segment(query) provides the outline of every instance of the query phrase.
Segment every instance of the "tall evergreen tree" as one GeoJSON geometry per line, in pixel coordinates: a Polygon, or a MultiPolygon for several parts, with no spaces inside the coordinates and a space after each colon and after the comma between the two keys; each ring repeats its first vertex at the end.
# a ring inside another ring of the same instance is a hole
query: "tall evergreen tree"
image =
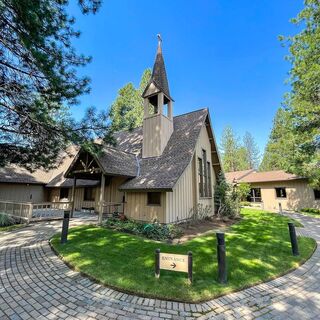
{"type": "Polygon", "coordinates": [[[230,126],[226,126],[224,130],[222,136],[221,143],[222,159],[224,171],[227,172],[243,170],[248,169],[248,165],[246,153],[246,149],[239,144],[239,138],[235,134],[230,126]]]}
{"type": "Polygon", "coordinates": [[[302,26],[299,33],[290,37],[280,37],[289,44],[290,55],[286,58],[291,62],[292,66],[290,73],[290,82],[292,90],[287,96],[285,102],[292,119],[292,130],[297,146],[295,150],[295,157],[290,158],[290,166],[289,170],[296,174],[308,177],[314,186],[320,188],[320,45],[320,0],[305,0],[304,4],[304,8],[292,22],[297,25],[302,26]]]}
{"type": "Polygon", "coordinates": [[[243,138],[243,144],[246,151],[247,162],[249,165],[249,169],[257,169],[259,164],[260,156],[260,152],[258,147],[251,133],[247,132],[246,132],[243,138]]]}
{"type": "MultiPolygon", "coordinates": [[[[69,107],[77,103],[78,96],[89,92],[89,78],[77,76],[77,68],[86,65],[91,59],[77,54],[72,46],[72,40],[80,35],[79,31],[75,30],[73,26],[75,19],[67,14],[68,1],[49,0],[33,1],[0,0],[0,150],[1,154],[0,165],[11,163],[21,164],[31,168],[42,166],[46,167],[53,165],[58,154],[70,142],[93,148],[93,139],[97,137],[104,137],[107,141],[110,136],[110,132],[106,122],[106,114],[97,115],[94,109],[89,109],[84,120],[76,123],[70,116],[69,107]]],[[[100,1],[94,0],[78,0],[82,14],[96,13],[100,6],[100,1]]]]}
{"type": "Polygon", "coordinates": [[[144,112],[143,107],[143,99],[141,96],[149,81],[151,77],[151,69],[146,69],[143,74],[138,88],[135,88],[132,83],[128,83],[118,91],[118,95],[116,99],[112,105],[110,109],[110,116],[112,123],[112,128],[114,131],[127,130],[132,130],[132,129],[142,125],[144,112]]]}
{"type": "Polygon", "coordinates": [[[296,150],[294,137],[292,131],[292,123],[289,112],[283,108],[279,108],[276,113],[275,117],[273,121],[273,126],[264,154],[260,167],[259,166],[260,171],[281,170],[288,170],[290,167],[290,162],[293,158],[295,154],[296,150]]]}

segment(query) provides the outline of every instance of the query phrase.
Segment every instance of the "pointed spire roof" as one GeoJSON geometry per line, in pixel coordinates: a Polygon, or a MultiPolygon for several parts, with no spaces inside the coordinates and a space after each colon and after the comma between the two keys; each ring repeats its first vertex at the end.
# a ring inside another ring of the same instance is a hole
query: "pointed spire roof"
{"type": "Polygon", "coordinates": [[[172,100],[173,100],[170,96],[169,86],[168,82],[167,77],[164,60],[162,52],[162,40],[160,35],[158,33],[158,45],[156,57],[155,62],[154,64],[151,78],[142,96],[144,96],[147,89],[151,83],[154,83],[158,89],[162,91],[166,96],[172,100]]]}

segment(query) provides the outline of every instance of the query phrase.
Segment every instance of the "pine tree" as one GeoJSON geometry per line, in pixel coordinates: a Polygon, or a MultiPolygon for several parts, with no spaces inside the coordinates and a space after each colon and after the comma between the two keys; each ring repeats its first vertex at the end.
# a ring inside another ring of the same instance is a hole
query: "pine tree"
{"type": "Polygon", "coordinates": [[[263,159],[259,168],[260,171],[281,170],[287,171],[290,167],[290,162],[294,158],[296,150],[294,137],[292,131],[292,123],[289,112],[283,108],[279,108],[276,113],[275,117],[273,121],[273,126],[264,154],[263,159]]]}
{"type": "Polygon", "coordinates": [[[309,178],[313,186],[320,188],[320,45],[320,4],[319,0],[305,0],[305,4],[304,8],[292,22],[297,25],[302,26],[299,33],[294,36],[288,37],[280,37],[289,44],[290,55],[286,58],[291,62],[292,66],[290,73],[290,82],[292,90],[287,96],[285,102],[292,120],[292,132],[297,145],[295,152],[295,156],[289,158],[289,171],[309,178]]]}
{"type": "Polygon", "coordinates": [[[247,132],[246,132],[243,139],[243,144],[246,151],[247,162],[249,165],[249,169],[257,169],[259,164],[260,154],[259,148],[258,147],[251,133],[247,132]]]}
{"type": "Polygon", "coordinates": [[[222,159],[224,171],[227,172],[243,170],[248,169],[249,165],[247,161],[246,150],[243,146],[240,145],[239,139],[235,134],[230,126],[227,126],[224,130],[222,136],[221,143],[222,159]]]}
{"type": "Polygon", "coordinates": [[[151,69],[146,69],[143,74],[140,83],[139,88],[135,88],[132,83],[128,83],[118,91],[118,95],[116,99],[112,105],[110,109],[110,116],[112,124],[112,128],[114,131],[127,130],[132,130],[132,129],[142,125],[144,112],[143,107],[143,98],[141,97],[142,93],[146,87],[151,77],[151,69]]]}
{"type": "MultiPolygon", "coordinates": [[[[93,140],[97,137],[102,137],[107,141],[110,137],[110,130],[106,123],[107,117],[105,113],[98,116],[93,108],[89,109],[84,120],[76,123],[70,116],[69,107],[76,104],[79,96],[89,92],[89,78],[77,76],[77,68],[86,65],[91,58],[76,54],[72,44],[73,39],[79,37],[80,33],[73,27],[75,20],[67,14],[68,2],[55,0],[29,1],[0,0],[0,150],[1,154],[0,165],[11,163],[21,164],[31,169],[42,166],[46,167],[54,165],[57,155],[69,143],[85,146],[89,148],[94,148],[93,140]]],[[[92,0],[78,2],[83,14],[96,13],[100,6],[100,1],[92,0]]]]}

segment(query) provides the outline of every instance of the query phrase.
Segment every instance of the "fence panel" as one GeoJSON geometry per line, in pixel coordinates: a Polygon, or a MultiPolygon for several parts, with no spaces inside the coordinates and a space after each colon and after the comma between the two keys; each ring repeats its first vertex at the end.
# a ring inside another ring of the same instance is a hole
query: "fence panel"
{"type": "Polygon", "coordinates": [[[0,212],[2,212],[15,218],[23,220],[25,222],[29,223],[31,219],[32,215],[33,206],[32,203],[28,202],[17,202],[4,200],[0,200],[0,212]]]}

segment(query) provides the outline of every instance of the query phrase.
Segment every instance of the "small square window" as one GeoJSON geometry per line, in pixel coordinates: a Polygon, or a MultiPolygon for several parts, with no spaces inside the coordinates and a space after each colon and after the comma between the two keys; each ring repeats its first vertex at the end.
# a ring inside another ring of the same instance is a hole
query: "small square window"
{"type": "Polygon", "coordinates": [[[84,201],[94,201],[95,199],[94,194],[94,190],[96,189],[92,188],[85,188],[84,191],[84,201]]]}
{"type": "Polygon", "coordinates": [[[279,188],[275,188],[276,192],[276,197],[279,198],[285,198],[287,197],[286,192],[286,188],[280,187],[279,188]]]}
{"type": "Polygon", "coordinates": [[[147,195],[147,205],[156,206],[160,206],[161,204],[161,192],[148,192],[147,195]]]}
{"type": "Polygon", "coordinates": [[[63,199],[68,199],[69,191],[69,189],[67,188],[61,188],[60,191],[60,200],[63,199]]]}
{"type": "Polygon", "coordinates": [[[320,189],[314,189],[313,192],[314,190],[314,194],[315,200],[320,200],[320,189]]]}

